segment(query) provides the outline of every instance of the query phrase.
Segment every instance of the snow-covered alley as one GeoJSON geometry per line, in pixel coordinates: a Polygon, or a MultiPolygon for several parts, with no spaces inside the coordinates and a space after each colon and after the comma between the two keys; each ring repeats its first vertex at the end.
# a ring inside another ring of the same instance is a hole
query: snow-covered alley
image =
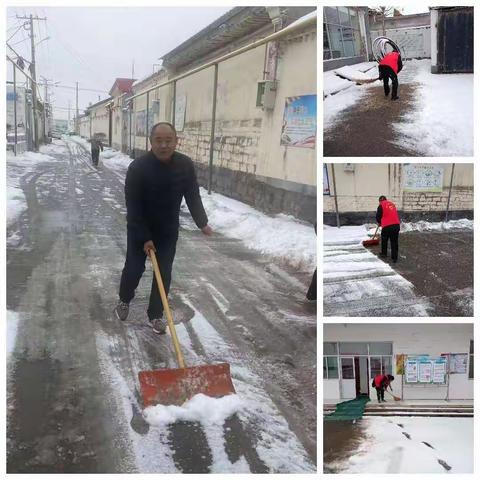
{"type": "MultiPolygon", "coordinates": [[[[331,427],[336,429],[340,449],[332,448],[332,453],[325,458],[324,473],[361,473],[366,474],[425,473],[473,473],[473,437],[474,423],[472,418],[393,417],[375,417],[363,418],[355,423],[349,422],[335,422],[331,427]]],[[[333,434],[328,438],[332,439],[333,434]]]]}
{"type": "Polygon", "coordinates": [[[8,380],[7,397],[7,468],[9,473],[84,473],[269,472],[310,473],[316,471],[316,306],[303,300],[315,266],[315,234],[313,228],[285,216],[270,217],[222,196],[202,194],[215,235],[207,239],[197,230],[186,209],[182,209],[181,226],[170,299],[187,365],[230,362],[236,395],[216,400],[196,397],[181,410],[163,407],[143,416],[137,377],[140,370],[176,367],[170,336],[155,336],[145,319],[152,272],[148,264],[125,324],[112,317],[126,249],[125,214],[123,184],[128,159],[109,150],[102,153],[99,170],[92,167],[89,152],[80,138],[65,138],[41,149],[41,154],[27,153],[16,158],[7,153],[8,230],[7,235],[8,380]]]}
{"type": "MultiPolygon", "coordinates": [[[[359,85],[352,81],[340,78],[332,71],[324,73],[324,156],[473,156],[473,74],[430,74],[430,59],[425,60],[408,60],[404,62],[404,68],[399,74],[399,100],[394,101],[384,96],[383,85],[380,81],[359,85]]],[[[375,61],[342,68],[349,69],[345,74],[350,78],[362,80],[378,77],[378,71],[375,61]]]]}

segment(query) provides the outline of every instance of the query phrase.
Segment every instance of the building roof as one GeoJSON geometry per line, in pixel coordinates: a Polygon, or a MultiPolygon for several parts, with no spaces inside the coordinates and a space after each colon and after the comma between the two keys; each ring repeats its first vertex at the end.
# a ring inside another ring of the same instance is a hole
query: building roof
{"type": "Polygon", "coordinates": [[[86,112],[95,108],[99,107],[103,104],[105,104],[111,101],[112,99],[112,97],[108,97],[108,98],[101,100],[98,102],[94,104],[88,106],[85,110],[85,112],[86,112]]]}
{"type": "MultiPolygon", "coordinates": [[[[193,36],[172,50],[161,57],[166,68],[178,69],[227,46],[231,43],[249,36],[262,29],[270,27],[273,34],[273,24],[269,12],[270,7],[258,6],[235,7],[193,36]]],[[[280,7],[286,26],[309,12],[316,10],[316,7],[310,6],[306,7],[280,7]]]]}
{"type": "Polygon", "coordinates": [[[129,93],[131,92],[131,88],[133,84],[135,81],[135,79],[125,78],[117,78],[114,83],[109,92],[109,95],[113,96],[113,93],[116,88],[120,90],[121,93],[129,93]]]}

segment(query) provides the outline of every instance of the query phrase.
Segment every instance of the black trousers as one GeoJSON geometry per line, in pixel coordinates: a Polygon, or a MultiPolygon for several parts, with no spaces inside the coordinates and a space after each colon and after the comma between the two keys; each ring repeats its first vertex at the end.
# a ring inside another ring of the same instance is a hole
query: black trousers
{"type": "Polygon", "coordinates": [[[380,65],[379,68],[380,79],[383,79],[384,89],[385,95],[388,96],[390,92],[389,83],[390,78],[392,82],[392,98],[397,97],[398,89],[398,78],[397,76],[391,67],[384,65],[380,65]]]}
{"type": "Polygon", "coordinates": [[[374,387],[376,388],[377,396],[377,400],[379,401],[384,400],[384,394],[385,392],[383,388],[379,387],[374,387]]]}
{"type": "MultiPolygon", "coordinates": [[[[145,270],[145,266],[146,256],[143,250],[143,243],[138,241],[132,232],[127,229],[127,252],[125,264],[122,273],[119,292],[119,296],[121,301],[128,303],[134,298],[135,291],[145,270]]],[[[163,235],[159,238],[152,238],[156,249],[156,256],[165,290],[168,296],[171,280],[173,263],[176,251],[176,245],[178,237],[177,233],[166,236],[163,235]]],[[[154,274],[153,276],[149,303],[147,314],[150,320],[162,317],[163,313],[163,306],[154,274]]]]}
{"type": "Polygon", "coordinates": [[[92,157],[92,162],[94,166],[96,166],[98,165],[99,157],[99,150],[97,149],[92,149],[91,153],[92,157]]]}
{"type": "Polygon", "coordinates": [[[390,225],[382,228],[381,235],[381,254],[385,256],[387,255],[388,240],[390,240],[391,254],[392,260],[396,261],[398,258],[398,243],[400,228],[400,224],[390,225]]]}

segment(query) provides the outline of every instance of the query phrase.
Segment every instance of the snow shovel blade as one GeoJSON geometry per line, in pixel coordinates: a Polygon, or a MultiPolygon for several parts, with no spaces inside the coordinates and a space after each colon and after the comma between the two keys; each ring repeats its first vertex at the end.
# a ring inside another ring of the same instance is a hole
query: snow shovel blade
{"type": "Polygon", "coordinates": [[[183,368],[148,371],[143,371],[139,373],[139,378],[144,406],[145,408],[156,404],[169,405],[176,405],[180,406],[195,395],[201,393],[211,397],[221,397],[235,393],[230,373],[230,365],[227,363],[220,364],[195,366],[183,368]]]}
{"type": "Polygon", "coordinates": [[[379,239],[369,239],[371,240],[366,240],[362,242],[362,245],[366,247],[371,246],[378,245],[380,243],[379,239]]]}

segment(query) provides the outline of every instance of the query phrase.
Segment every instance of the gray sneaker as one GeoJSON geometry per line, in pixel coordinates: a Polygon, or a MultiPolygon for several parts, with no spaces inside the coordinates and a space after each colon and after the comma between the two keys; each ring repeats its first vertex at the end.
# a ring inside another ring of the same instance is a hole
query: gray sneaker
{"type": "Polygon", "coordinates": [[[129,304],[122,301],[120,301],[117,305],[114,310],[115,314],[119,320],[124,321],[127,319],[129,312],[129,304]]]}
{"type": "Polygon", "coordinates": [[[149,321],[150,323],[154,332],[154,333],[161,334],[165,334],[167,325],[165,320],[162,318],[158,318],[150,320],[149,321]]]}

